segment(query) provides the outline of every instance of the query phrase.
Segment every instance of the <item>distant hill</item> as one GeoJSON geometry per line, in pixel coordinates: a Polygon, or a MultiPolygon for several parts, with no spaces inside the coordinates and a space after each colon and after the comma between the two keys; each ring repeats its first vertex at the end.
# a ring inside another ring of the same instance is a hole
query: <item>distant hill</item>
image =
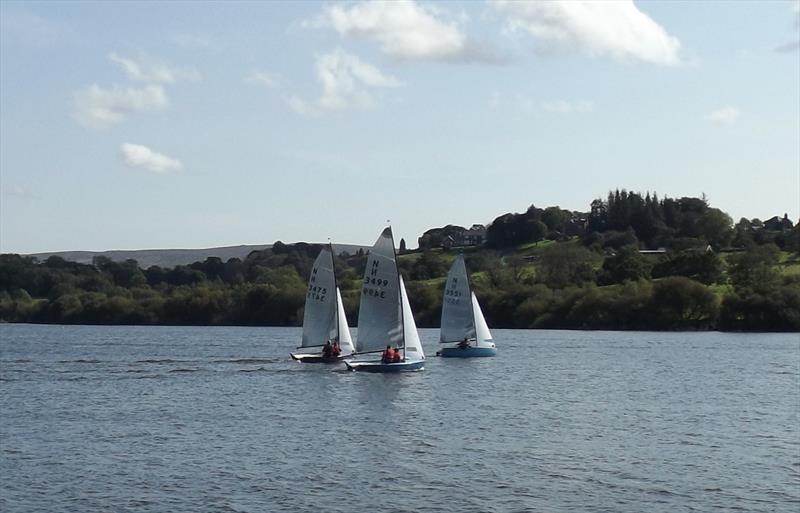
{"type": "MultiPolygon", "coordinates": [[[[272,244],[264,244],[260,245],[244,245],[196,249],[154,249],[132,250],[84,251],[69,251],[36,253],[28,255],[35,257],[42,261],[51,256],[58,256],[66,260],[82,263],[91,263],[95,256],[105,256],[114,261],[123,261],[129,259],[135,259],[141,268],[145,269],[154,265],[169,268],[179,265],[187,265],[197,261],[203,261],[209,257],[217,257],[224,261],[234,258],[245,259],[250,252],[270,248],[272,244]]],[[[370,247],[350,244],[333,244],[334,251],[338,254],[344,253],[355,254],[360,249],[367,251],[370,247]]]]}

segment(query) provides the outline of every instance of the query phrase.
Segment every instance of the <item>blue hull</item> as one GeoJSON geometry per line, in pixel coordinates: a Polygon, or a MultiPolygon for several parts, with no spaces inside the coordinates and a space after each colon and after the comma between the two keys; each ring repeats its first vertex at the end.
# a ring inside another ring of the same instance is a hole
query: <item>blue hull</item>
{"type": "Polygon", "coordinates": [[[472,357],[492,357],[496,356],[497,352],[496,348],[490,347],[469,347],[467,348],[451,347],[443,348],[436,354],[442,357],[459,357],[463,358],[472,357]]]}
{"type": "Polygon", "coordinates": [[[362,362],[345,360],[345,363],[350,371],[357,371],[379,373],[390,373],[405,372],[420,371],[424,369],[424,360],[409,362],[388,363],[376,362],[362,362]]]}

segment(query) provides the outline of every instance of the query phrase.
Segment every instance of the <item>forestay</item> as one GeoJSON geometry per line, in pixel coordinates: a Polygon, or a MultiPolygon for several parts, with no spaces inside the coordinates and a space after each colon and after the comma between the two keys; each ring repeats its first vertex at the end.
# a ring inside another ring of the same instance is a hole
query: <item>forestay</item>
{"type": "Polygon", "coordinates": [[[356,352],[378,351],[384,349],[386,345],[403,346],[403,331],[399,285],[394,246],[391,228],[387,227],[382,233],[371,250],[368,256],[361,292],[356,352]]]}
{"type": "Polygon", "coordinates": [[[458,342],[466,339],[474,339],[476,333],[470,287],[463,254],[458,254],[448,273],[445,288],[442,307],[440,342],[445,343],[458,342]]]}
{"type": "Polygon", "coordinates": [[[336,290],[332,253],[328,247],[324,247],[314,262],[310,276],[306,296],[301,347],[319,346],[336,337],[338,333],[336,290]]]}

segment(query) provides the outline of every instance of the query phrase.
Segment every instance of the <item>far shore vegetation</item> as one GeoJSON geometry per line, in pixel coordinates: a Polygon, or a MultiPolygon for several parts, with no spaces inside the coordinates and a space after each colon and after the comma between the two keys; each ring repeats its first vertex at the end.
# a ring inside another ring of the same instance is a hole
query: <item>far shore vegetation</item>
{"type": "MultiPolygon", "coordinates": [[[[705,197],[664,198],[619,190],[591,202],[587,213],[531,206],[526,212],[500,215],[487,228],[448,226],[429,230],[419,238],[419,249],[406,251],[406,241],[400,241],[399,264],[419,327],[438,327],[445,276],[455,255],[463,251],[474,288],[491,328],[529,328],[662,330],[800,331],[800,227],[782,214],[765,221],[743,218],[735,223],[725,212],[711,207],[705,197]]],[[[40,263],[36,258],[10,254],[0,255],[0,322],[91,324],[299,326],[302,322],[307,276],[321,245],[301,243],[289,245],[277,242],[270,248],[226,261],[213,257],[187,265],[141,269],[135,260],[117,261],[97,256],[91,264],[80,264],[53,255],[40,263]]],[[[349,323],[356,324],[365,253],[337,255],[335,265],[349,323]]]]}

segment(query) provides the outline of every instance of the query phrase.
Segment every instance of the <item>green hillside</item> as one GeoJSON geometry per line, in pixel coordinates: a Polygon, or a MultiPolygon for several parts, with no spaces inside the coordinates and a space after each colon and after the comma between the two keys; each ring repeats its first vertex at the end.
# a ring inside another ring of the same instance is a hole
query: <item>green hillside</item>
{"type": "MultiPolygon", "coordinates": [[[[429,230],[420,237],[420,249],[399,253],[398,261],[419,327],[438,327],[445,277],[455,255],[463,251],[473,286],[490,326],[498,328],[527,328],[800,331],[800,229],[784,216],[764,221],[743,219],[734,225],[728,216],[699,198],[661,199],[622,191],[592,202],[590,213],[571,212],[554,207],[498,216],[486,229],[451,226],[429,230]],[[476,234],[485,234],[485,240],[475,240],[476,234]]],[[[265,325],[292,326],[301,324],[306,290],[306,281],[320,245],[301,243],[287,245],[280,242],[242,258],[209,257],[188,265],[141,267],[136,260],[117,261],[97,255],[89,265],[51,255],[42,261],[30,256],[0,255],[0,322],[115,324],[265,325]]],[[[364,250],[335,257],[337,275],[350,325],[355,326],[366,256],[364,250]]]]}

